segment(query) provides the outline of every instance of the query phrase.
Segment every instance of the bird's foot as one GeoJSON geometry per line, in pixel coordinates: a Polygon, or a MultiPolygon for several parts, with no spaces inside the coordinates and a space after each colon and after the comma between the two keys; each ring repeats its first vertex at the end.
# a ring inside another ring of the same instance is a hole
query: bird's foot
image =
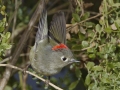
{"type": "Polygon", "coordinates": [[[45,89],[48,89],[50,80],[50,76],[49,75],[45,81],[45,89]]]}
{"type": "Polygon", "coordinates": [[[31,64],[27,64],[24,69],[23,71],[23,75],[24,73],[25,75],[28,68],[30,65],[31,64]]]}

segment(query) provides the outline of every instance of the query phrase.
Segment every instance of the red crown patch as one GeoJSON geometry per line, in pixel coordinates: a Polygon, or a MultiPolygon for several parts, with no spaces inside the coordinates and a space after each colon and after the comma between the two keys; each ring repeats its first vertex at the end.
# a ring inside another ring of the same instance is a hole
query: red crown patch
{"type": "Polygon", "coordinates": [[[58,45],[57,45],[52,48],[52,50],[65,49],[69,48],[64,44],[62,43],[58,45]]]}

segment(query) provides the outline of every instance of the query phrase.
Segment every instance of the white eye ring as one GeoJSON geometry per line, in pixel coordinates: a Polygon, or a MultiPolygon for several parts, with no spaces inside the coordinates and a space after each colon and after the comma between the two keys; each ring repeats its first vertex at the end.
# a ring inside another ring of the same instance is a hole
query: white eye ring
{"type": "Polygon", "coordinates": [[[62,56],[61,59],[62,61],[67,62],[68,60],[69,59],[64,56],[62,56]]]}

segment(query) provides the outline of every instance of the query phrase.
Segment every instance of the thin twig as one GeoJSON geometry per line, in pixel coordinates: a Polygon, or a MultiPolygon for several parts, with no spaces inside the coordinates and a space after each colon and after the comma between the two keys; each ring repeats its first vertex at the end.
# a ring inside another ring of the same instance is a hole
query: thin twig
{"type": "MultiPolygon", "coordinates": [[[[5,30],[5,31],[9,31],[8,30],[10,27],[12,23],[11,23],[16,13],[16,11],[17,11],[19,10],[15,10],[12,14],[12,16],[11,14],[8,21],[8,25],[5,30]]],[[[18,3],[17,6],[18,7],[20,6],[20,3],[18,3]]],[[[19,0],[15,0],[17,1],[19,0]]],[[[17,9],[18,9],[18,8],[17,8],[17,9]]]]}
{"type": "Polygon", "coordinates": [[[48,15],[50,15],[63,8],[68,6],[70,4],[67,3],[65,3],[61,5],[56,7],[57,8],[54,8],[49,11],[48,10],[48,15]]]}
{"type": "MultiPolygon", "coordinates": [[[[20,68],[16,66],[14,66],[10,64],[0,64],[0,66],[12,68],[26,73],[31,75],[39,79],[44,82],[46,81],[46,80],[33,73],[29,71],[25,71],[25,70],[20,68]]],[[[62,89],[50,82],[49,81],[49,85],[58,90],[64,90],[62,89]]]]}
{"type": "Polygon", "coordinates": [[[27,27],[27,25],[23,25],[20,27],[15,29],[13,33],[12,31],[12,37],[11,35],[10,40],[12,40],[22,32],[23,32],[23,29],[24,31],[27,27]]]}
{"type": "MultiPolygon", "coordinates": [[[[23,49],[28,38],[30,34],[33,29],[33,27],[36,22],[44,7],[44,0],[40,0],[38,6],[31,19],[28,25],[28,28],[25,32],[24,34],[23,32],[23,36],[18,43],[16,47],[14,52],[13,53],[11,61],[9,63],[13,65],[16,63],[19,57],[19,56],[23,49]]],[[[0,90],[4,90],[5,87],[11,75],[11,73],[12,69],[7,67],[4,73],[3,72],[3,77],[1,78],[0,85],[0,90]]]]}
{"type": "Polygon", "coordinates": [[[81,10],[81,14],[80,16],[81,18],[84,14],[83,3],[83,1],[82,0],[78,1],[80,0],[76,0],[76,1],[78,4],[81,10]]]}
{"type": "Polygon", "coordinates": [[[89,42],[92,43],[93,42],[97,34],[97,33],[96,31],[91,41],[89,42]]]}
{"type": "Polygon", "coordinates": [[[72,3],[72,1],[70,0],[69,1],[70,10],[73,14],[74,9],[72,3]]]}
{"type": "MultiPolygon", "coordinates": [[[[6,58],[1,61],[0,60],[0,64],[4,63],[10,60],[11,58],[12,60],[12,56],[10,56],[6,58]]],[[[30,54],[28,53],[26,54],[21,54],[20,57],[27,56],[30,54]]]]}
{"type": "Polygon", "coordinates": [[[67,31],[69,31],[74,27],[77,25],[78,25],[85,22],[95,18],[101,16],[103,14],[100,13],[94,16],[84,20],[78,23],[72,24],[69,28],[68,26],[67,31]]]}
{"type": "MultiPolygon", "coordinates": [[[[80,50],[71,50],[74,51],[84,51],[94,47],[95,46],[97,45],[94,43],[90,46],[85,48],[84,48],[80,50]]],[[[103,44],[97,47],[99,47],[100,48],[106,45],[107,44],[103,44]]]]}
{"type": "Polygon", "coordinates": [[[49,10],[54,6],[54,5],[60,1],[61,0],[56,0],[52,3],[51,4],[49,7],[49,8],[46,9],[49,10]]]}
{"type": "Polygon", "coordinates": [[[87,47],[80,50],[81,51],[87,50],[95,46],[97,44],[93,43],[90,47],[87,47]]]}
{"type": "MultiPolygon", "coordinates": [[[[18,4],[18,0],[15,0],[15,12],[13,22],[12,32],[14,32],[16,24],[17,13],[19,5],[18,4]]],[[[13,38],[11,41],[13,42],[13,38]]]]}

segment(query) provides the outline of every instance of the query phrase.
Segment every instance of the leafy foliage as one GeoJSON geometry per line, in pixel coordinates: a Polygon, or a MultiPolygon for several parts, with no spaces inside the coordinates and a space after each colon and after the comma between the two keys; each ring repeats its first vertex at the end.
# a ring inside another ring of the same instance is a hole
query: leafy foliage
{"type": "Polygon", "coordinates": [[[3,18],[0,20],[0,60],[2,60],[2,56],[5,56],[5,51],[11,48],[11,45],[9,44],[10,32],[6,32],[4,31],[6,26],[7,26],[7,24],[6,15],[7,15],[5,11],[6,7],[4,5],[3,6],[1,2],[0,5],[1,3],[0,8],[0,12],[3,18]]]}
{"type": "MultiPolygon", "coordinates": [[[[120,88],[120,33],[120,11],[119,9],[120,5],[120,1],[118,0],[96,0],[97,5],[99,2],[100,6],[98,5],[94,8],[90,9],[91,7],[95,6],[96,3],[93,4],[84,2],[87,0],[70,0],[72,5],[70,9],[68,9],[68,3],[70,3],[63,0],[56,0],[55,5],[53,4],[54,0],[49,0],[48,6],[48,23],[51,17],[52,19],[51,14],[55,13],[59,10],[64,10],[64,11],[68,10],[68,11],[73,13],[65,13],[65,14],[67,18],[67,36],[68,41],[67,43],[70,48],[74,53],[76,58],[82,62],[80,63],[70,65],[70,69],[65,69],[65,72],[63,69],[64,75],[60,73],[61,77],[59,78],[55,78],[59,76],[60,75],[56,75],[56,76],[51,78],[51,82],[59,87],[63,88],[65,90],[82,90],[81,88],[89,90],[119,90],[120,88]],[[100,4],[99,1],[103,1],[100,4]]],[[[6,53],[7,50],[10,49],[12,54],[12,51],[17,47],[15,47],[27,26],[30,18],[33,13],[34,12],[37,5],[36,1],[21,0],[17,0],[17,4],[16,6],[15,0],[12,1],[4,0],[4,5],[2,1],[1,3],[0,1],[0,59],[2,62],[2,58],[7,56],[6,53]],[[10,42],[14,43],[13,48],[10,42]],[[15,16],[16,18],[16,23],[15,20],[15,16]],[[13,32],[13,28],[14,26],[14,30],[13,32]]],[[[27,82],[24,81],[23,78],[24,75],[18,71],[17,75],[19,79],[17,82],[16,78],[15,80],[16,74],[14,70],[8,83],[8,84],[5,89],[7,90],[11,90],[17,88],[17,90],[20,90],[25,88],[26,90],[32,90],[32,85],[27,82]],[[20,82],[20,85],[17,84],[20,82]],[[24,86],[25,83],[25,87],[24,86]]],[[[28,56],[27,58],[27,53],[29,53],[29,47],[33,45],[34,41],[35,30],[33,30],[33,31],[21,55],[19,56],[21,56],[15,65],[19,67],[25,67],[25,66],[29,61],[28,56]]],[[[39,79],[38,82],[36,81],[35,86],[41,89],[45,89],[43,84],[39,79]]],[[[2,67],[1,70],[1,76],[4,72],[4,70],[2,67]]],[[[50,87],[49,86],[49,90],[54,90],[54,88],[50,87]]],[[[30,72],[35,72],[32,70],[30,70],[30,72]]],[[[89,0],[91,2],[95,0],[89,0]]],[[[35,29],[37,29],[35,25],[35,29]]]]}
{"type": "MultiPolygon", "coordinates": [[[[120,68],[119,64],[120,64],[120,42],[119,37],[120,39],[120,25],[119,27],[120,19],[120,11],[118,8],[120,4],[119,4],[120,2],[118,1],[114,2],[114,0],[103,0],[103,1],[100,7],[99,6],[100,17],[97,23],[96,23],[92,21],[86,21],[82,23],[76,20],[80,20],[82,22],[81,20],[85,20],[90,17],[89,16],[88,12],[84,14],[81,18],[77,16],[80,16],[79,13],[81,11],[79,7],[79,11],[77,6],[77,12],[78,10],[79,12],[75,14],[73,14],[73,16],[72,22],[74,26],[74,23],[79,23],[78,26],[79,31],[78,36],[81,38],[76,38],[72,37],[70,42],[68,43],[72,43],[73,38],[75,42],[77,43],[72,45],[72,48],[74,52],[80,52],[78,51],[83,50],[82,53],[83,53],[89,58],[84,62],[86,63],[85,66],[87,69],[88,73],[84,81],[86,86],[88,90],[119,90],[120,88],[120,71],[119,73],[120,68]],[[80,31],[81,27],[82,27],[84,31],[80,31]],[[86,33],[83,33],[84,32],[86,33]]],[[[75,82],[71,83],[74,84],[74,83],[75,82]]]]}

